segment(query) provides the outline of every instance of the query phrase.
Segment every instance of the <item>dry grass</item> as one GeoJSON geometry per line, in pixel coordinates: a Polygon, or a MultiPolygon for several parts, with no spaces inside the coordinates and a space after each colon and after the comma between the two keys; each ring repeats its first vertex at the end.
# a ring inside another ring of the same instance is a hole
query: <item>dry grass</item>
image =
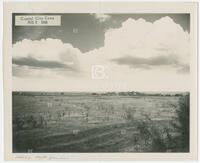
{"type": "Polygon", "coordinates": [[[29,151],[36,152],[158,152],[175,151],[170,145],[169,138],[177,135],[179,131],[175,130],[171,122],[178,122],[177,110],[178,110],[180,104],[179,97],[175,96],[164,97],[158,96],[106,96],[86,95],[83,94],[79,95],[65,95],[59,96],[55,95],[51,96],[45,95],[40,96],[34,95],[25,96],[23,95],[13,95],[13,152],[25,152],[29,151]]]}

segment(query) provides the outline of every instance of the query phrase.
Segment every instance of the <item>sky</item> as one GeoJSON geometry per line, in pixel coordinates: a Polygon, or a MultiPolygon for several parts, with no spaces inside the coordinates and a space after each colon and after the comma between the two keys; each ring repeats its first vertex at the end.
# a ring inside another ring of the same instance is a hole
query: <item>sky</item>
{"type": "Polygon", "coordinates": [[[13,91],[71,91],[129,91],[189,91],[190,65],[190,14],[117,14],[89,13],[87,14],[61,14],[61,26],[15,26],[15,15],[24,15],[22,14],[13,14],[12,64],[13,76],[13,91]]]}

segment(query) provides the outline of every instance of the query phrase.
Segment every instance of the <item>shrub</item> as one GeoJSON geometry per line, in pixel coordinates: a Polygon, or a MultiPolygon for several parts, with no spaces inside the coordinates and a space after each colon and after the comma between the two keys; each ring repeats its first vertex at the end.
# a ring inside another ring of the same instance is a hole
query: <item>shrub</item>
{"type": "Polygon", "coordinates": [[[177,139],[176,148],[181,150],[185,152],[189,152],[189,132],[190,134],[189,122],[190,118],[189,120],[190,113],[189,115],[190,101],[190,97],[188,93],[187,95],[180,97],[179,102],[179,106],[177,110],[176,109],[177,116],[176,121],[179,123],[173,123],[173,125],[176,131],[181,134],[175,139],[177,139]]]}

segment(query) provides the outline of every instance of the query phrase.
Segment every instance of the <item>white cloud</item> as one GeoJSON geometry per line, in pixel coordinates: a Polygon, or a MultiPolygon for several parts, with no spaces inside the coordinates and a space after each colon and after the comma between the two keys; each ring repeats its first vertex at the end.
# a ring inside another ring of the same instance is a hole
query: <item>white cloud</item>
{"type": "Polygon", "coordinates": [[[76,48],[74,48],[71,44],[65,43],[58,39],[54,39],[48,38],[49,39],[44,39],[32,41],[32,40],[25,39],[21,41],[20,41],[13,45],[13,54],[12,52],[13,58],[23,57],[27,57],[30,56],[37,59],[43,60],[62,61],[72,60],[75,59],[78,54],[80,54],[80,50],[76,48]]]}
{"type": "Polygon", "coordinates": [[[14,75],[21,76],[34,76],[48,76],[62,74],[66,74],[66,72],[71,71],[78,71],[79,67],[78,59],[78,55],[81,53],[79,49],[75,48],[70,44],[63,43],[61,40],[55,39],[46,39],[36,40],[34,41],[25,39],[13,45],[12,53],[13,57],[13,63],[14,75]]]}
{"type": "MultiPolygon", "coordinates": [[[[63,63],[72,61],[77,63],[84,75],[77,79],[67,75],[62,79],[62,83],[66,83],[66,85],[60,84],[60,89],[69,90],[73,90],[71,86],[76,83],[78,86],[82,86],[82,90],[90,90],[97,91],[102,89],[95,86],[99,84],[103,85],[107,83],[125,83],[127,90],[141,90],[145,91],[160,90],[170,91],[185,90],[189,90],[189,74],[179,73],[188,70],[190,62],[189,56],[190,52],[190,38],[189,33],[184,31],[180,25],[175,23],[170,17],[164,17],[152,23],[141,19],[135,20],[131,18],[122,23],[122,27],[106,30],[105,35],[104,46],[82,54],[79,49],[75,48],[70,44],[65,44],[58,40],[51,39],[36,41],[24,40],[13,45],[13,58],[22,57],[27,57],[31,55],[39,60],[56,61],[63,63]],[[103,65],[108,67],[106,72],[109,78],[104,80],[98,81],[91,79],[91,70],[93,65],[103,65]],[[114,63],[113,59],[119,61],[114,63]],[[123,62],[119,62],[121,58],[123,62]],[[134,63],[130,61],[134,59],[134,63]]],[[[56,79],[53,77],[59,73],[50,70],[42,72],[47,73],[52,77],[52,81],[56,79]]],[[[20,79],[16,79],[18,84],[20,79]]],[[[15,87],[20,87],[19,84],[15,87]]],[[[34,87],[38,87],[38,83],[37,85],[34,87]]],[[[62,78],[63,73],[61,73],[62,78]]]]}
{"type": "Polygon", "coordinates": [[[110,19],[112,17],[110,15],[101,13],[96,13],[91,15],[94,15],[95,18],[99,20],[99,22],[104,22],[110,19]]]}
{"type": "Polygon", "coordinates": [[[185,64],[190,64],[188,59],[189,55],[189,34],[182,29],[180,25],[176,24],[170,17],[165,17],[158,20],[153,23],[147,22],[143,19],[133,20],[135,19],[129,19],[122,23],[122,27],[117,29],[112,29],[108,30],[105,34],[105,40],[104,42],[105,46],[104,48],[105,52],[113,50],[112,55],[108,55],[108,58],[112,58],[123,57],[127,55],[135,57],[148,58],[162,56],[174,57],[182,63],[185,64]]]}
{"type": "Polygon", "coordinates": [[[87,52],[89,62],[87,70],[90,70],[93,65],[104,65],[108,67],[107,73],[111,82],[117,81],[125,82],[130,89],[143,90],[189,90],[189,76],[188,72],[190,64],[190,37],[189,33],[184,31],[180,25],[175,23],[170,17],[164,17],[152,23],[148,22],[143,19],[133,20],[135,19],[129,19],[122,23],[122,27],[107,30],[105,34],[104,46],[98,49],[94,49],[93,51],[87,52]],[[126,57],[135,61],[130,64],[131,60],[122,64],[112,61],[114,59],[122,59],[126,57]]]}
{"type": "Polygon", "coordinates": [[[129,19],[122,23],[122,25],[120,28],[110,29],[106,31],[105,35],[104,46],[98,49],[94,49],[94,50],[87,53],[92,61],[93,65],[95,63],[100,64],[102,63],[110,65],[117,68],[117,69],[122,70],[123,66],[120,65],[126,65],[126,61],[124,64],[117,65],[116,61],[114,65],[109,61],[118,59],[129,58],[135,60],[132,64],[128,61],[126,66],[131,73],[130,66],[132,69],[137,68],[148,67],[145,71],[149,71],[153,68],[163,69],[166,71],[173,69],[176,73],[180,71],[180,69],[185,69],[185,67],[189,67],[189,53],[190,48],[189,37],[189,33],[184,31],[180,25],[175,23],[170,17],[164,17],[152,23],[148,22],[143,19],[133,20],[135,19],[129,19]]]}

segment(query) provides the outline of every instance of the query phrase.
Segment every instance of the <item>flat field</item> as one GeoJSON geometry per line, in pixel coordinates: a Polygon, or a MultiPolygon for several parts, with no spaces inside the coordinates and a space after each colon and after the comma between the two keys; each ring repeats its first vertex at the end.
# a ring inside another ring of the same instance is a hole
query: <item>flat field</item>
{"type": "Polygon", "coordinates": [[[17,93],[13,93],[13,109],[12,113],[13,121],[13,152],[22,153],[31,152],[35,153],[56,152],[172,152],[178,150],[172,145],[175,137],[177,137],[180,133],[173,127],[173,123],[177,123],[177,110],[179,106],[179,102],[180,96],[161,96],[143,95],[137,96],[109,95],[103,95],[83,93],[72,94],[50,93],[30,93],[24,94],[19,92],[17,93]]]}

